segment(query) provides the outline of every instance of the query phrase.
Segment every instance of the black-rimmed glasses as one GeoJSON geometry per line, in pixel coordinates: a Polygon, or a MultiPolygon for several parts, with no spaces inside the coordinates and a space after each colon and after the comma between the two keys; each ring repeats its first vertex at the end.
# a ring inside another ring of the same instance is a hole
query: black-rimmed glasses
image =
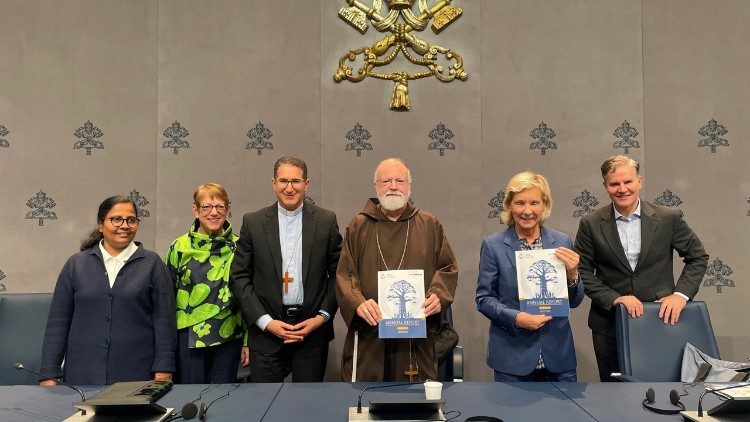
{"type": "Polygon", "coordinates": [[[113,217],[107,218],[113,226],[118,227],[122,226],[126,222],[128,227],[137,227],[140,221],[137,217],[132,217],[124,218],[120,216],[113,217]]]}
{"type": "Polygon", "coordinates": [[[219,213],[225,213],[227,210],[226,206],[222,205],[202,205],[198,207],[202,212],[206,213],[210,213],[212,209],[217,209],[215,210],[219,213]]]}

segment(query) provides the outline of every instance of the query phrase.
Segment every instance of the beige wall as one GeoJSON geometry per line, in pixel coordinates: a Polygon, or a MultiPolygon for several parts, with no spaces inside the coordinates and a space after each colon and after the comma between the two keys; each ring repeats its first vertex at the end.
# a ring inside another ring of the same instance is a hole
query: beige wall
{"type": "MultiPolygon", "coordinates": [[[[642,162],[646,181],[642,197],[652,201],[668,189],[681,199],[686,218],[705,244],[713,262],[716,257],[731,268],[734,287],[703,287],[697,298],[708,302],[724,359],[744,360],[750,348],[750,335],[735,322],[748,295],[750,203],[748,124],[750,48],[750,4],[744,1],[494,0],[454,0],[465,14],[437,37],[429,29],[419,35],[429,41],[462,54],[470,79],[444,84],[427,78],[409,84],[412,112],[388,111],[392,84],[378,80],[335,84],[332,77],[341,54],[382,37],[372,27],[364,37],[336,16],[345,1],[139,0],[121,1],[49,0],[0,0],[0,125],[6,126],[8,147],[0,146],[0,224],[4,228],[0,245],[0,282],[9,292],[52,291],[58,270],[93,223],[96,206],[106,195],[137,191],[150,202],[137,238],[163,255],[170,241],[186,230],[192,218],[189,208],[194,185],[210,180],[224,184],[229,190],[236,223],[242,214],[274,202],[270,181],[274,159],[286,154],[300,155],[308,162],[312,182],[310,194],[317,204],[336,211],[342,229],[371,194],[372,169],[381,158],[401,155],[413,168],[415,204],[439,215],[460,263],[460,284],[455,306],[455,321],[466,352],[466,378],[487,381],[492,375],[485,362],[488,321],[476,311],[473,299],[481,237],[502,228],[499,219],[489,219],[491,201],[515,172],[530,169],[545,174],[551,181],[555,205],[548,226],[576,235],[575,198],[587,189],[602,205],[607,203],[597,168],[606,157],[622,151],[613,147],[613,131],[626,120],[637,129],[640,146],[629,153],[642,162]],[[730,145],[714,152],[698,146],[700,128],[713,118],[726,127],[730,145]],[[41,190],[55,201],[56,220],[26,219],[27,201],[41,190]],[[73,149],[75,131],[89,121],[101,130],[104,149],[73,149]],[[456,151],[427,151],[428,134],[440,121],[453,132],[456,151]],[[345,152],[346,134],[357,122],[370,132],[373,151],[345,152]],[[530,150],[530,132],[543,121],[556,132],[556,150],[530,150]],[[273,150],[246,149],[248,131],[261,121],[272,133],[273,150]],[[165,131],[175,120],[188,130],[189,149],[162,148],[165,131]]],[[[588,300],[571,313],[581,380],[595,380],[596,372],[586,320],[588,300]]],[[[329,360],[329,379],[337,379],[344,324],[337,318],[337,336],[329,360]]]]}

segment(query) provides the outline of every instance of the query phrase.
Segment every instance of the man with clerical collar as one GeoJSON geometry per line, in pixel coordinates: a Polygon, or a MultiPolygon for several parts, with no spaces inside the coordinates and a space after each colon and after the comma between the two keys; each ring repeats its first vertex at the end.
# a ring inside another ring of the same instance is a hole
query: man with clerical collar
{"type": "Polygon", "coordinates": [[[410,171],[400,158],[388,158],[377,166],[374,177],[374,184],[377,198],[368,199],[363,210],[351,220],[346,230],[336,278],[336,294],[342,315],[348,328],[342,359],[342,380],[347,381],[411,381],[416,374],[418,380],[437,379],[437,358],[433,341],[441,323],[441,312],[453,302],[458,274],[456,259],[440,224],[434,215],[409,203],[412,181],[410,171]],[[378,271],[420,269],[424,271],[424,289],[426,296],[422,304],[427,321],[427,339],[379,339],[378,320],[383,317],[378,304],[378,271]]]}
{"type": "Polygon", "coordinates": [[[604,187],[613,202],[581,218],[574,249],[580,256],[579,271],[586,293],[592,300],[588,321],[592,336],[601,381],[612,381],[610,373],[619,371],[614,322],[615,307],[622,303],[631,317],[637,318],[643,315],[643,302],[652,301],[661,302],[659,316],[665,323],[674,324],[678,323],[681,310],[697,293],[707,267],[708,255],[699,239],[686,223],[680,210],[659,206],[639,199],[639,193],[643,184],[643,178],[639,173],[639,163],[627,156],[621,155],[608,158],[601,166],[604,187]],[[676,284],[673,273],[673,254],[675,250],[686,264],[676,284]]]}
{"type": "Polygon", "coordinates": [[[320,382],[324,380],[329,344],[334,336],[332,319],[337,309],[334,287],[334,278],[341,248],[341,239],[335,213],[304,201],[305,195],[310,183],[305,162],[298,157],[286,156],[276,160],[272,184],[278,203],[244,215],[240,236],[231,269],[230,287],[241,308],[249,326],[250,368],[252,382],[281,382],[291,373],[293,382],[320,382]]]}

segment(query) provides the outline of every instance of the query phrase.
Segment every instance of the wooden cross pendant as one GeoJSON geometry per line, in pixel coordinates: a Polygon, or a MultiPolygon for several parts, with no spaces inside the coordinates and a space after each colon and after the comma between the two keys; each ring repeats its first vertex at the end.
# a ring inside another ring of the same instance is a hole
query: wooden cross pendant
{"type": "Polygon", "coordinates": [[[418,375],[418,371],[416,370],[414,370],[413,366],[410,362],[409,366],[409,370],[405,371],[404,374],[405,376],[406,374],[409,378],[409,382],[413,382],[413,377],[418,375]]]}
{"type": "Polygon", "coordinates": [[[288,285],[294,281],[294,278],[289,276],[288,270],[287,272],[286,270],[283,279],[284,289],[284,293],[288,293],[288,285]]]}

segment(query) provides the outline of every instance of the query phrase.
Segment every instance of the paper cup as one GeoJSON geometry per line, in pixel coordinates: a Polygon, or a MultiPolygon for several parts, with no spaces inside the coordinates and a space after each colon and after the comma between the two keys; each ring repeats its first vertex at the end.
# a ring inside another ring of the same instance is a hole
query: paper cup
{"type": "Polygon", "coordinates": [[[428,381],[424,383],[425,391],[425,396],[427,400],[437,400],[441,399],[442,383],[434,381],[428,381]]]}

